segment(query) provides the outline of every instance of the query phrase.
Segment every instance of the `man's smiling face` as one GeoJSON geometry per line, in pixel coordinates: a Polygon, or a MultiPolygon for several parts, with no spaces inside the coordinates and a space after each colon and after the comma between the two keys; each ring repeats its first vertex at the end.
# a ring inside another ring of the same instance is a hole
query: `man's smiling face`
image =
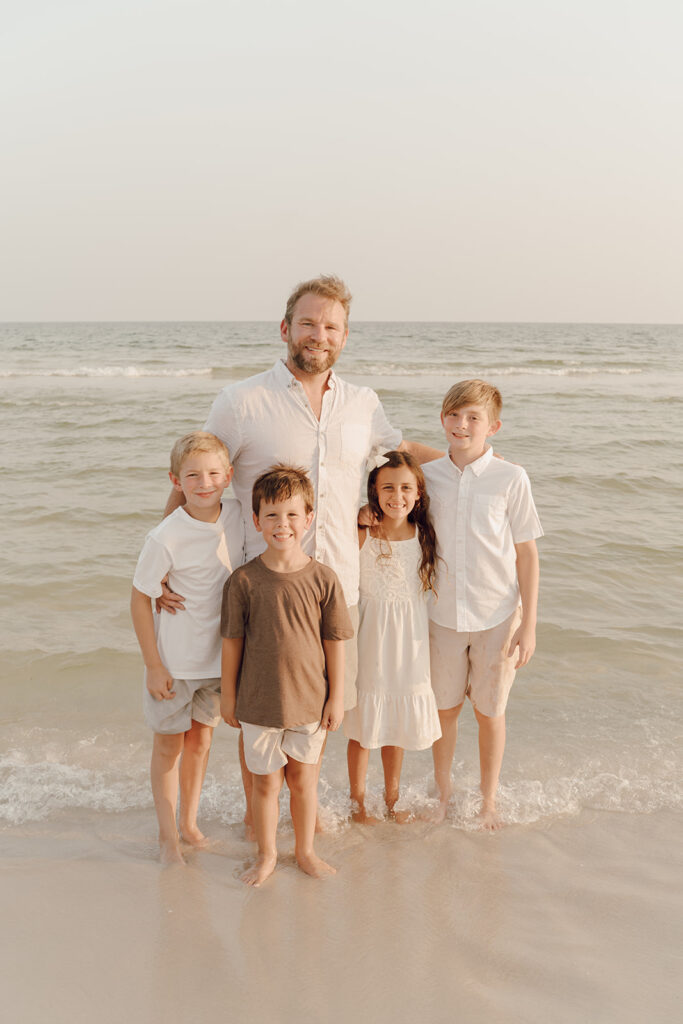
{"type": "Polygon", "coordinates": [[[336,301],[309,293],[302,296],[294,307],[291,325],[284,319],[281,325],[281,336],[288,348],[288,364],[292,364],[304,373],[315,375],[326,372],[333,366],[345,345],[348,334],[343,306],[336,301]]]}

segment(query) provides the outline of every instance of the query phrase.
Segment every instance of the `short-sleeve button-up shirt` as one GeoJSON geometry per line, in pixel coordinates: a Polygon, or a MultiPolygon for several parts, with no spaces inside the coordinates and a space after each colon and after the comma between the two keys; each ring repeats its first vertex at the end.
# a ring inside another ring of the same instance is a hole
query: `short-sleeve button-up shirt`
{"type": "Polygon", "coordinates": [[[270,370],[225,387],[217,396],[204,427],[227,444],[234,467],[233,490],[241,505],[246,525],[246,556],[249,560],[264,551],[264,540],[252,525],[251,492],[256,478],[275,464],[283,463],[307,470],[316,494],[316,515],[302,545],[305,552],[333,569],[340,579],[348,606],[357,604],[359,567],[356,521],[367,457],[399,446],[402,434],[390,425],[377,394],[370,388],[353,385],[331,372],[323,397],[320,419],[315,417],[303,387],[280,359],[270,370]]]}
{"type": "Polygon", "coordinates": [[[460,471],[447,455],[423,466],[437,540],[437,597],[430,602],[430,618],[440,625],[462,632],[480,631],[498,625],[514,612],[520,599],[517,577],[515,544],[539,538],[543,533],[532,496],[529,478],[521,467],[493,457],[492,449],[488,446],[483,455],[460,471]]]}

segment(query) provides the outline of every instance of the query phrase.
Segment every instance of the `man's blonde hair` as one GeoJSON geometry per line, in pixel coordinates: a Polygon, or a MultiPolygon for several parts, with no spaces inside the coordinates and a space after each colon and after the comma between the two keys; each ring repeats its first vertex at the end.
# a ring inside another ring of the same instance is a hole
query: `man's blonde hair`
{"type": "Polygon", "coordinates": [[[499,421],[503,403],[500,391],[494,386],[484,381],[477,379],[472,379],[459,382],[451,387],[444,398],[442,405],[442,415],[446,416],[463,406],[475,404],[485,406],[490,422],[499,421]]]}
{"type": "Polygon", "coordinates": [[[312,512],[314,508],[315,495],[313,486],[305,470],[282,464],[278,464],[259,476],[253,485],[252,494],[252,507],[254,514],[258,517],[260,512],[261,502],[272,504],[298,496],[303,498],[306,514],[312,512]]]}
{"type": "Polygon", "coordinates": [[[340,303],[344,309],[345,321],[345,327],[348,327],[348,320],[352,296],[344,281],[336,275],[321,275],[316,278],[300,283],[292,293],[287,301],[284,319],[289,326],[292,322],[293,313],[297,302],[305,295],[312,294],[340,303]]]}
{"type": "Polygon", "coordinates": [[[199,453],[217,454],[222,458],[227,472],[231,467],[230,456],[227,446],[217,437],[211,433],[203,431],[196,431],[188,434],[176,441],[171,452],[170,461],[170,471],[175,477],[179,477],[184,461],[191,455],[199,453]]]}

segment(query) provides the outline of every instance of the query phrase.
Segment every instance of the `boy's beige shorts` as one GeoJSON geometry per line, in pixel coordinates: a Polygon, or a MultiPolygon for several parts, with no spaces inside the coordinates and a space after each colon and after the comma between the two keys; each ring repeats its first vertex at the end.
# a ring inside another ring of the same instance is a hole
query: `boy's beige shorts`
{"type": "Polygon", "coordinates": [[[488,717],[496,717],[504,713],[515,675],[516,650],[510,658],[507,653],[513,635],[521,621],[521,606],[511,616],[491,629],[471,632],[459,632],[430,621],[430,662],[432,686],[439,710],[451,709],[461,704],[467,695],[478,712],[488,717]]]}
{"type": "Polygon", "coordinates": [[[284,729],[240,722],[244,743],[244,753],[247,767],[252,774],[267,775],[277,771],[286,765],[290,757],[302,763],[313,765],[318,764],[326,734],[319,721],[311,724],[284,729]]]}
{"type": "Polygon", "coordinates": [[[220,710],[221,678],[209,678],[207,679],[173,679],[173,688],[176,696],[169,700],[157,700],[151,696],[145,684],[143,691],[143,709],[146,722],[154,732],[167,735],[173,735],[186,732],[190,729],[193,720],[215,728],[221,720],[220,710]]]}

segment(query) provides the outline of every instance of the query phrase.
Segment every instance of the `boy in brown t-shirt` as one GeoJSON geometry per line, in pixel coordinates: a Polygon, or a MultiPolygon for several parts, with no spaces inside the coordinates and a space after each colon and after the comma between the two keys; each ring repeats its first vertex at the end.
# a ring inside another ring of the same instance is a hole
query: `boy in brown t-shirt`
{"type": "Polygon", "coordinates": [[[253,776],[252,811],[259,853],[256,863],[241,877],[246,884],[258,886],[273,872],[277,859],[276,837],[280,791],[285,778],[290,791],[290,806],[295,835],[295,857],[300,868],[316,878],[335,871],[314,853],[317,800],[318,763],[328,728],[334,732],[341,724],[343,713],[344,641],[354,636],[341,586],[334,572],[305,554],[300,544],[313,519],[314,490],[304,470],[279,465],[257,479],[251,492],[255,528],[262,533],[267,547],[262,554],[234,572],[224,588],[221,629],[223,639],[221,715],[230,726],[242,728],[246,765],[253,776]]]}

